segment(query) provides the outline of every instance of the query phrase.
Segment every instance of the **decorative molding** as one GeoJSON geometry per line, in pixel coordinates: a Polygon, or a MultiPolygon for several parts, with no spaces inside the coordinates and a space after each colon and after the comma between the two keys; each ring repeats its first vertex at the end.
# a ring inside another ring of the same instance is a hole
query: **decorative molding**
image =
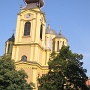
{"type": "Polygon", "coordinates": [[[43,66],[36,62],[31,62],[32,61],[22,62],[23,61],[15,62],[17,68],[20,67],[20,68],[26,68],[26,67],[29,67],[29,66],[22,66],[24,64],[24,65],[30,65],[30,68],[34,69],[34,68],[38,68],[42,70],[48,70],[48,66],[43,66]],[[19,66],[18,66],[19,65],[19,66]],[[20,66],[21,65],[21,66],[20,66]]]}

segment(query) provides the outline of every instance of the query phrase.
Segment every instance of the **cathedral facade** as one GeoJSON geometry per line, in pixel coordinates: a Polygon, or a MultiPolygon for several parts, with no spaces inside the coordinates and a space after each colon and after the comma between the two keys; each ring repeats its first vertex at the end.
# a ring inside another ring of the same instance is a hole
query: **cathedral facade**
{"type": "Polygon", "coordinates": [[[44,5],[44,1],[42,0],[25,0],[25,7],[21,8],[20,11],[17,16],[16,34],[14,37],[14,33],[11,38],[8,39],[5,43],[5,53],[6,55],[10,54],[11,55],[13,60],[15,60],[17,70],[24,69],[28,76],[28,82],[32,82],[35,83],[35,90],[37,90],[38,85],[37,80],[38,77],[44,75],[42,74],[46,74],[48,71],[48,63],[50,56],[51,53],[54,52],[59,53],[59,49],[61,49],[62,45],[63,45],[67,46],[68,40],[63,36],[61,32],[58,35],[57,32],[50,27],[50,25],[49,24],[46,28],[46,22],[45,13],[42,12],[41,7],[45,6],[44,5]]]}

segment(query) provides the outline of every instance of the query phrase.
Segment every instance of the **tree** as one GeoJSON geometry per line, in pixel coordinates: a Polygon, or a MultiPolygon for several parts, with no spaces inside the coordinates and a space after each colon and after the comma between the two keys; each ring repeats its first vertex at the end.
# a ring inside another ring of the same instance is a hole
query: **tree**
{"type": "Polygon", "coordinates": [[[80,61],[84,58],[83,57],[81,54],[73,53],[72,52],[69,48],[69,46],[63,46],[60,51],[58,55],[54,58],[52,59],[54,60],[50,60],[48,64],[49,66],[49,72],[45,75],[38,79],[39,85],[39,90],[88,90],[87,85],[86,87],[86,83],[85,83],[88,78],[87,79],[86,72],[87,70],[82,67],[83,63],[83,62],[80,61]]]}
{"type": "Polygon", "coordinates": [[[26,79],[28,78],[27,74],[23,71],[25,70],[21,70],[17,71],[15,68],[15,64],[13,60],[10,60],[12,59],[8,56],[2,56],[0,59],[0,90],[32,90],[32,87],[33,85],[27,83],[26,79]]]}

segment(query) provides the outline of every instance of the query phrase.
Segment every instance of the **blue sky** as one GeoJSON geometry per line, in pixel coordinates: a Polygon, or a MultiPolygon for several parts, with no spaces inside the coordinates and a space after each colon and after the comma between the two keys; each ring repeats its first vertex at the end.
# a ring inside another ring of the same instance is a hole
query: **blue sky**
{"type": "MultiPolygon", "coordinates": [[[[46,16],[47,24],[50,24],[53,29],[57,31],[58,34],[60,30],[60,26],[62,26],[62,33],[68,40],[68,44],[73,52],[75,52],[79,54],[83,54],[84,58],[83,59],[84,64],[83,67],[87,69],[87,75],[90,76],[90,44],[90,0],[44,0],[45,2],[45,4],[43,8],[42,7],[42,11],[46,13],[46,16]]],[[[4,51],[5,41],[11,36],[13,32],[13,28],[15,30],[16,28],[17,14],[20,10],[20,5],[25,6],[23,0],[0,0],[0,56],[3,55],[4,51]]]]}

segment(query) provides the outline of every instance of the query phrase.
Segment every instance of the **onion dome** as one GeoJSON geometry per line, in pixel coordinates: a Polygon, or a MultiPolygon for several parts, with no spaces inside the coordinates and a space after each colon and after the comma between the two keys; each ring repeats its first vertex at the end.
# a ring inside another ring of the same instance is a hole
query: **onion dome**
{"type": "Polygon", "coordinates": [[[66,37],[62,35],[61,30],[60,29],[60,33],[56,35],[55,39],[56,38],[62,38],[66,39],[66,37]]]}
{"type": "Polygon", "coordinates": [[[6,41],[10,41],[14,42],[15,39],[14,34],[6,41]]]}
{"type": "Polygon", "coordinates": [[[27,4],[33,3],[37,3],[39,7],[42,7],[44,5],[44,1],[42,0],[25,0],[23,1],[27,4]]]}
{"type": "Polygon", "coordinates": [[[46,34],[52,34],[57,35],[56,31],[51,28],[49,24],[48,27],[46,29],[46,34]]]}

